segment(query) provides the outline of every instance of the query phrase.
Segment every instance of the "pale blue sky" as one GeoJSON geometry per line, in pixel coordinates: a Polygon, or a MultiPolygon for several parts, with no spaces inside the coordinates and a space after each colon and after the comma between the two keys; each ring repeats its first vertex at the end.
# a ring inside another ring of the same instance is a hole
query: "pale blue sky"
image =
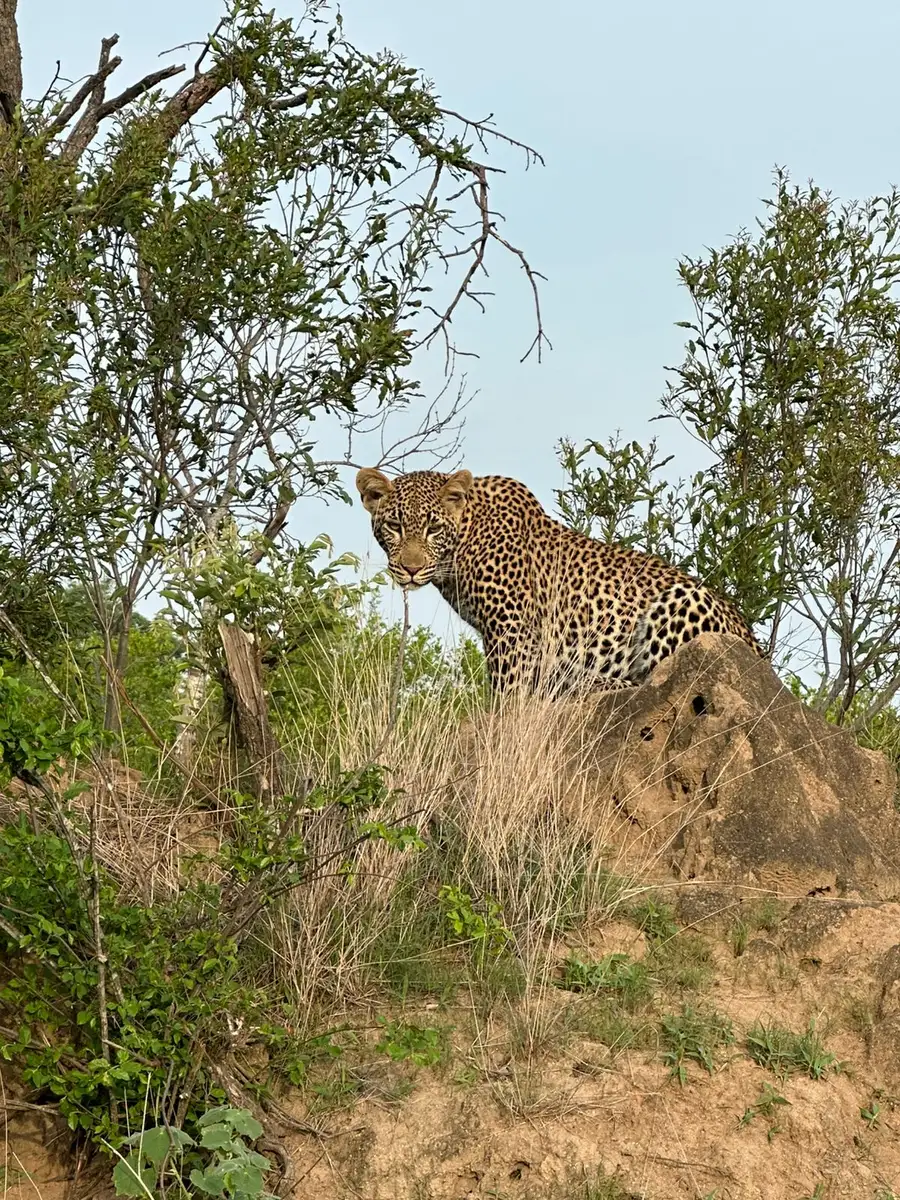
{"type": "MultiPolygon", "coordinates": [[[[552,449],[560,436],[602,438],[617,428],[642,440],[657,432],[687,454],[674,464],[684,474],[698,464],[692,450],[668,425],[647,426],[664,387],[664,366],[679,360],[683,338],[673,322],[688,315],[675,273],[677,258],[721,243],[760,214],[776,162],[847,199],[880,192],[900,178],[900,86],[896,64],[900,43],[900,3],[890,0],[696,0],[608,3],[601,0],[431,0],[346,0],[341,6],[348,38],[367,49],[393,48],[434,80],[446,106],[480,118],[493,110],[502,129],[534,145],[546,156],[546,169],[513,170],[497,187],[497,205],[507,218],[507,234],[549,278],[543,289],[546,326],[555,347],[542,364],[517,362],[531,337],[528,294],[514,269],[500,269],[493,278],[498,294],[485,317],[466,321],[464,340],[481,355],[467,367],[470,384],[481,392],[469,410],[463,463],[476,473],[505,473],[522,478],[549,507],[560,476],[552,449]]],[[[160,0],[143,6],[131,0],[28,0],[20,6],[27,92],[43,92],[60,57],[66,76],[79,77],[94,65],[101,36],[118,32],[124,81],[156,66],[159,51],[208,33],[221,10],[214,0],[160,0]]],[[[327,529],[338,547],[380,558],[361,508],[310,506],[299,514],[292,528],[302,538],[327,529]]],[[[432,588],[415,597],[413,616],[447,630],[447,610],[432,588]]],[[[279,12],[300,14],[300,0],[277,0],[279,12]]]]}

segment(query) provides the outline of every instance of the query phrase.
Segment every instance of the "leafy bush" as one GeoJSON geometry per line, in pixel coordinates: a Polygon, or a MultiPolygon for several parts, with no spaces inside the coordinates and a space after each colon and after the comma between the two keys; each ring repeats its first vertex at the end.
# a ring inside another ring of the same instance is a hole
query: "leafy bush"
{"type": "Polygon", "coordinates": [[[113,1173],[113,1182],[118,1196],[149,1198],[159,1192],[165,1194],[164,1184],[167,1176],[178,1182],[188,1196],[192,1191],[183,1186],[187,1178],[195,1193],[235,1200],[276,1200],[264,1188],[264,1173],[270,1169],[270,1161],[247,1145],[262,1136],[263,1128],[248,1111],[228,1106],[218,1106],[203,1113],[196,1122],[198,1138],[194,1138],[181,1129],[159,1126],[133,1134],[123,1142],[123,1151],[113,1173]]]}
{"type": "MultiPolygon", "coordinates": [[[[116,1147],[122,1142],[124,1114],[140,1111],[146,1096],[182,1095],[180,1127],[191,1131],[209,1102],[227,1098],[200,1063],[226,1052],[236,1027],[256,1028],[264,1042],[278,994],[260,988],[254,976],[254,958],[245,951],[247,932],[276,899],[312,880],[324,867],[297,834],[287,834],[279,817],[249,798],[238,796],[230,836],[212,860],[219,882],[184,881],[181,887],[154,904],[125,901],[109,872],[76,849],[90,837],[76,813],[59,813],[66,825],[59,833],[39,820],[36,829],[25,816],[0,828],[0,1003],[15,1032],[0,1043],[0,1056],[19,1065],[23,1079],[40,1096],[52,1096],[71,1128],[116,1147]]],[[[352,879],[355,853],[375,840],[399,851],[423,845],[413,828],[392,820],[388,808],[392,797],[375,766],[346,774],[307,797],[306,812],[326,812],[341,832],[340,870],[352,879]]]]}

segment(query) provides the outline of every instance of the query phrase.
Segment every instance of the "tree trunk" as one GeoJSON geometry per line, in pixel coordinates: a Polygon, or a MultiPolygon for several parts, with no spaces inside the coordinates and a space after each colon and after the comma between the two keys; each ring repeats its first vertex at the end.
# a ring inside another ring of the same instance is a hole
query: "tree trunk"
{"type": "Polygon", "coordinates": [[[17,0],[0,0],[0,121],[11,124],[15,110],[21,99],[22,85],[21,51],[19,42],[16,17],[17,0]]]}
{"type": "Polygon", "coordinates": [[[256,789],[260,799],[269,800],[283,793],[281,751],[269,722],[266,698],[262,684],[262,672],[258,648],[248,634],[238,627],[222,621],[218,629],[224,652],[227,688],[233,701],[233,717],[240,746],[246,753],[256,781],[256,789]]]}

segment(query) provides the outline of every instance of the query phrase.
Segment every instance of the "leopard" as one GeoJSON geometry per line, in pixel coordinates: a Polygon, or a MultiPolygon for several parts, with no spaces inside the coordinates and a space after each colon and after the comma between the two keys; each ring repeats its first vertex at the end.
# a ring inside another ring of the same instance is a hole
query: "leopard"
{"type": "Polygon", "coordinates": [[[744,641],[763,659],[765,653],[736,606],[679,567],[638,549],[597,540],[554,519],[521,481],[500,475],[475,476],[466,468],[453,472],[415,471],[390,478],[378,468],[362,468],[355,479],[362,504],[371,517],[373,536],[387,556],[388,574],[406,592],[433,585],[463,621],[481,636],[491,690],[499,694],[516,687],[558,695],[587,690],[607,691],[640,686],[663,660],[703,633],[731,634],[744,641]]]}

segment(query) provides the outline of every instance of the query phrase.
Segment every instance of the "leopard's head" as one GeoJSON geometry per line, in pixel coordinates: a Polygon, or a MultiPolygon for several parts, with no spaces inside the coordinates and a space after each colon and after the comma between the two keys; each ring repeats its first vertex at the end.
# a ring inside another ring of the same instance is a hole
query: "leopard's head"
{"type": "Polygon", "coordinates": [[[387,555],[389,571],[395,581],[403,588],[416,588],[448,576],[459,539],[462,521],[473,482],[472,473],[464,469],[450,475],[436,472],[416,472],[390,479],[376,468],[359,470],[356,481],[363,505],[371,516],[374,536],[387,555]]]}

